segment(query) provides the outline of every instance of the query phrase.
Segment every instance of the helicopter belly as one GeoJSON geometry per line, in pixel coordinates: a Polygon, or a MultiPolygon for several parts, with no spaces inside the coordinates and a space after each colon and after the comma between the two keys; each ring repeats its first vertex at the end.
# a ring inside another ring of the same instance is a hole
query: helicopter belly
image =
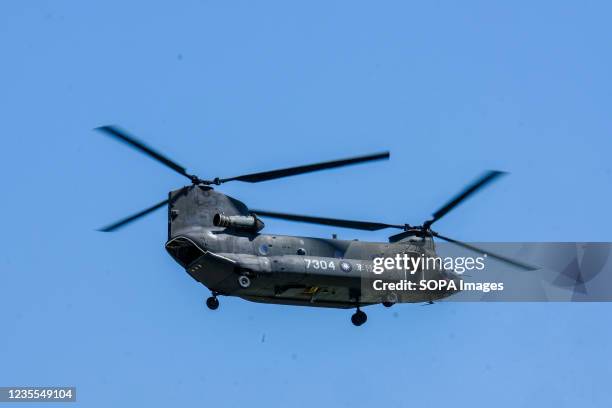
{"type": "MultiPolygon", "coordinates": [[[[240,297],[251,302],[297,306],[332,308],[346,309],[353,308],[356,306],[355,302],[347,301],[344,297],[336,299],[318,300],[320,301],[313,302],[309,299],[299,295],[282,297],[270,296],[260,296],[244,295],[240,297]]],[[[368,303],[360,302],[361,307],[370,304],[368,303]]]]}
{"type": "MultiPolygon", "coordinates": [[[[353,308],[358,297],[360,281],[358,271],[352,271],[340,272],[339,260],[334,258],[317,258],[316,263],[309,257],[288,255],[288,256],[269,257],[271,267],[269,273],[261,273],[250,290],[236,294],[246,300],[262,303],[267,303],[302,306],[337,308],[353,308]]],[[[363,306],[369,302],[360,301],[363,306]]]]}
{"type": "MultiPolygon", "coordinates": [[[[348,308],[378,303],[384,300],[370,291],[363,292],[363,285],[368,283],[370,276],[371,260],[341,259],[329,257],[309,257],[293,255],[265,256],[221,252],[217,253],[203,249],[195,240],[185,236],[179,236],[166,243],[166,248],[172,257],[196,280],[215,292],[221,294],[235,296],[254,302],[316,307],[339,308],[348,308]],[[240,276],[248,276],[250,284],[246,287],[240,285],[240,276]]],[[[435,300],[439,298],[435,293],[412,293],[402,296],[401,302],[419,302],[435,300]]]]}

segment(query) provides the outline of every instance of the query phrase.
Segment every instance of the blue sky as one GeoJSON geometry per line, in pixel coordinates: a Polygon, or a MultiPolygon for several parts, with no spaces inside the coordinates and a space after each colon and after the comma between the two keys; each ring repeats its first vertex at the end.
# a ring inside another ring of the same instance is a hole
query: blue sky
{"type": "MultiPolygon", "coordinates": [[[[120,124],[202,177],[227,177],[248,172],[391,149],[391,161],[251,185],[231,183],[221,189],[256,208],[399,223],[419,223],[471,179],[490,167],[512,173],[437,223],[438,231],[465,241],[611,241],[612,168],[608,156],[612,146],[610,112],[612,102],[610,5],[606,2],[414,2],[312,1],[299,4],[278,1],[88,2],[67,1],[3,2],[0,7],[2,145],[1,154],[3,233],[0,239],[0,385],[77,385],[79,407],[140,406],[369,406],[502,406],[609,407],[612,345],[608,304],[447,304],[368,308],[369,322],[359,329],[349,324],[350,311],[269,306],[223,297],[219,311],[209,312],[202,301],[209,295],[165,254],[166,221],[163,210],[115,234],[101,234],[94,229],[163,199],[168,191],[184,184],[179,175],[91,130],[103,124],[120,124]]],[[[386,240],[387,232],[367,233],[269,220],[266,232],[386,240]]]]}

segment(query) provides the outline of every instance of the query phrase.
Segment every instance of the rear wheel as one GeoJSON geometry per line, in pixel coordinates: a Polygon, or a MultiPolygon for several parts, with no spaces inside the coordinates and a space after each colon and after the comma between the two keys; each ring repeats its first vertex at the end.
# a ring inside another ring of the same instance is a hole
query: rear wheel
{"type": "Polygon", "coordinates": [[[364,324],[367,320],[367,316],[364,312],[359,309],[351,316],[351,322],[356,326],[360,326],[364,324]]]}

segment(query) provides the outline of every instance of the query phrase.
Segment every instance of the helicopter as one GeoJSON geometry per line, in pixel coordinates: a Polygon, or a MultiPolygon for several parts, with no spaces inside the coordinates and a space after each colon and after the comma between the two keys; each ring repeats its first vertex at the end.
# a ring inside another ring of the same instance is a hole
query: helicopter
{"type": "MultiPolygon", "coordinates": [[[[428,290],[404,294],[400,300],[395,293],[377,295],[363,288],[372,280],[372,265],[375,258],[379,257],[436,255],[434,238],[453,243],[477,253],[485,253],[482,249],[440,234],[432,229],[432,225],[468,198],[503,175],[501,171],[488,171],[471,183],[433,214],[432,218],[419,225],[382,223],[294,214],[249,208],[242,202],[213,188],[232,181],[255,183],[363,163],[390,159],[390,152],[384,152],[336,160],[224,178],[202,179],[118,127],[111,125],[94,129],[135,149],[190,180],[191,184],[169,192],[166,199],[148,208],[101,228],[103,232],[115,231],[165,206],[168,216],[166,251],[194,279],[208,288],[212,294],[206,300],[207,307],[213,311],[219,308],[219,296],[232,296],[255,302],[289,305],[348,309],[356,309],[350,320],[356,326],[362,326],[368,319],[362,307],[377,304],[390,307],[399,302],[430,304],[457,292],[446,290],[428,290]],[[402,231],[389,237],[388,242],[370,242],[338,239],[279,235],[261,233],[265,226],[262,218],[271,218],[368,231],[395,229],[402,231]]],[[[443,269],[427,271],[429,279],[459,280],[459,276],[443,269]]],[[[532,269],[526,265],[509,258],[488,252],[488,256],[519,268],[532,269]]]]}

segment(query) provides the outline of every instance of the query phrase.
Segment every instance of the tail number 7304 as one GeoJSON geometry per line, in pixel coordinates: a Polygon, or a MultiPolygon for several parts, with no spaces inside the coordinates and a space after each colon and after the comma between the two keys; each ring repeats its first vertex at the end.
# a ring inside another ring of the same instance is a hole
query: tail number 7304
{"type": "Polygon", "coordinates": [[[306,268],[306,269],[325,270],[332,269],[330,270],[335,270],[336,268],[334,261],[329,261],[321,259],[313,259],[305,258],[306,268]]]}

